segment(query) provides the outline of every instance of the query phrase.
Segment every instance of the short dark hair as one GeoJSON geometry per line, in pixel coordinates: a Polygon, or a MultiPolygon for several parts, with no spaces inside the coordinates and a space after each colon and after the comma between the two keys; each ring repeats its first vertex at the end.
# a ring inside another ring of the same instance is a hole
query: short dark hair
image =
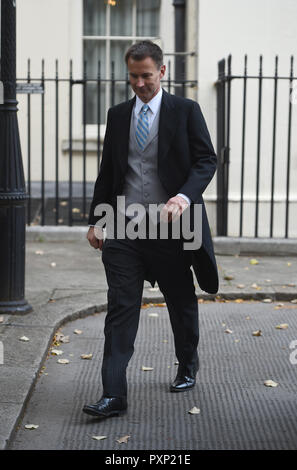
{"type": "Polygon", "coordinates": [[[125,55],[125,61],[128,66],[128,59],[131,57],[133,60],[140,61],[148,57],[151,57],[159,69],[163,64],[163,53],[161,48],[156,44],[149,40],[142,40],[144,41],[137,42],[130,46],[125,55]]]}

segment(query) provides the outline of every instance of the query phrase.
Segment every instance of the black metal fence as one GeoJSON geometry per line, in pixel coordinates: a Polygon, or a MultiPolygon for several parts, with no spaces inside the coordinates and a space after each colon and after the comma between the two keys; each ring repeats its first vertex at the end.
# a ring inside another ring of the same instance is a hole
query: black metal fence
{"type": "MultiPolygon", "coordinates": [[[[26,103],[22,102],[22,116],[26,121],[26,129],[22,145],[23,158],[26,162],[25,170],[28,196],[27,213],[27,224],[53,225],[69,225],[86,224],[94,183],[98,173],[102,149],[100,134],[100,124],[104,123],[107,108],[128,99],[132,96],[128,75],[122,80],[115,78],[114,69],[114,63],[111,63],[111,78],[107,80],[101,77],[99,61],[97,77],[87,77],[87,65],[84,61],[82,78],[74,78],[72,60],[69,64],[69,78],[60,78],[59,73],[59,65],[57,60],[55,66],[55,75],[52,79],[45,76],[45,64],[42,60],[40,77],[31,77],[30,60],[28,60],[28,66],[27,77],[17,79],[17,94],[27,94],[26,103]],[[88,153],[87,127],[89,123],[97,127],[96,142],[91,151],[96,154],[97,169],[92,176],[92,181],[87,177],[88,153]],[[81,114],[78,118],[81,135],[81,145],[79,149],[74,148],[73,123],[74,117],[77,121],[74,99],[75,88],[81,86],[81,114]],[[68,176],[67,181],[61,181],[60,177],[61,141],[68,137],[64,151],[68,156],[68,176]],[[74,157],[79,154],[82,160],[79,178],[73,178],[73,165],[74,157]],[[37,177],[32,178],[32,161],[36,162],[40,157],[40,166],[37,177]],[[36,155],[36,138],[40,139],[40,146],[36,156],[32,157],[33,140],[36,155]],[[54,178],[48,178],[48,166],[53,170],[54,164],[54,178]],[[46,98],[50,88],[51,100],[46,105],[46,98]],[[88,115],[88,106],[91,102],[92,108],[92,116],[88,115]],[[65,135],[65,117],[68,121],[67,137],[65,135]],[[52,115],[47,118],[47,111],[50,106],[52,115]],[[106,90],[108,90],[109,102],[106,102],[106,90]],[[31,100],[35,100],[33,113],[31,100]],[[36,113],[40,114],[36,126],[36,113]],[[62,98],[64,102],[64,110],[61,105],[62,98]],[[63,137],[61,131],[61,124],[63,124],[63,137]],[[67,113],[65,113],[65,99],[66,103],[67,113]],[[49,156],[49,145],[52,149],[49,156]]],[[[171,65],[168,61],[167,80],[162,80],[162,85],[169,93],[175,93],[176,89],[182,90],[184,96],[188,87],[197,87],[197,81],[184,79],[178,82],[171,79],[171,65]]]]}
{"type": "Polygon", "coordinates": [[[262,236],[271,237],[277,236],[286,237],[297,237],[296,218],[297,157],[294,128],[292,105],[297,103],[293,84],[296,77],[293,70],[294,60],[292,55],[286,69],[288,73],[279,73],[279,59],[276,55],[274,62],[274,73],[265,75],[263,71],[263,56],[259,56],[258,73],[248,75],[248,58],[245,54],[242,74],[232,74],[231,65],[232,58],[229,54],[227,61],[224,59],[218,62],[217,99],[217,149],[218,157],[217,184],[217,234],[224,236],[230,235],[243,236],[247,234],[256,237],[262,236]]]}

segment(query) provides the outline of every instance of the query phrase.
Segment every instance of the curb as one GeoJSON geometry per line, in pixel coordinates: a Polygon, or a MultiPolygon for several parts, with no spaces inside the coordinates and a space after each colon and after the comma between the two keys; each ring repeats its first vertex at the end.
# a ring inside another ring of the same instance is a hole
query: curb
{"type": "MultiPolygon", "coordinates": [[[[215,254],[220,255],[236,255],[247,256],[251,255],[274,256],[297,256],[297,239],[273,238],[233,237],[224,237],[214,236],[213,239],[215,254]]],[[[55,242],[62,241],[72,241],[85,240],[88,229],[87,226],[80,227],[56,226],[26,226],[26,241],[40,241],[55,242]]]]}

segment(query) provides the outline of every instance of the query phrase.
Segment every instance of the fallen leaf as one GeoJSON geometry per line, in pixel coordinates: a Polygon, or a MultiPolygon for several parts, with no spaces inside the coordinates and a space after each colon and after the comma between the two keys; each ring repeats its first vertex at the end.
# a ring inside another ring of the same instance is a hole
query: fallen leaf
{"type": "Polygon", "coordinates": [[[259,264],[258,260],[256,259],[251,259],[250,262],[251,265],[255,265],[259,264]]]}
{"type": "Polygon", "coordinates": [[[3,323],[4,319],[4,317],[2,315],[0,318],[0,323],[3,323]]]}
{"type": "Polygon", "coordinates": [[[287,266],[291,266],[292,264],[293,263],[289,262],[288,261],[287,266]]]}
{"type": "Polygon", "coordinates": [[[231,275],[225,275],[224,278],[226,280],[232,280],[235,278],[231,275]]]}
{"type": "Polygon", "coordinates": [[[78,329],[75,329],[74,332],[75,334],[79,334],[78,335],[83,333],[83,331],[78,329]]]}
{"type": "Polygon", "coordinates": [[[41,250],[37,250],[36,252],[35,250],[35,254],[39,255],[43,255],[45,253],[41,250]]]}
{"type": "Polygon", "coordinates": [[[262,300],[264,303],[271,303],[272,301],[272,299],[268,298],[266,298],[262,300]]]}
{"type": "Polygon", "coordinates": [[[83,359],[88,359],[86,360],[92,359],[93,354],[82,354],[81,357],[83,359]]]}
{"type": "Polygon", "coordinates": [[[52,349],[51,352],[52,355],[59,355],[63,354],[63,351],[62,350],[52,349]]]}
{"type": "Polygon", "coordinates": [[[55,342],[69,343],[69,336],[65,336],[64,334],[60,333],[56,333],[55,338],[55,342]]]}
{"type": "Polygon", "coordinates": [[[108,437],[106,436],[92,436],[93,439],[98,440],[106,439],[108,437]]]}
{"type": "Polygon", "coordinates": [[[31,429],[29,430],[33,429],[36,429],[40,426],[38,425],[32,424],[29,424],[25,425],[26,430],[27,429],[31,429]]]}
{"type": "Polygon", "coordinates": [[[68,364],[69,362],[69,360],[67,359],[58,359],[58,361],[57,362],[61,364],[68,364]]]}
{"type": "Polygon", "coordinates": [[[168,343],[168,340],[164,339],[166,340],[163,340],[164,343],[168,343]]]}
{"type": "Polygon", "coordinates": [[[165,301],[164,303],[155,303],[152,305],[160,307],[165,307],[166,305],[165,301]]]}
{"type": "Polygon", "coordinates": [[[50,265],[52,266],[50,267],[56,267],[56,263],[54,262],[53,261],[50,265]]]}
{"type": "Polygon", "coordinates": [[[158,317],[159,316],[158,313],[149,313],[148,316],[151,317],[158,317]]]}
{"type": "Polygon", "coordinates": [[[66,201],[61,201],[60,204],[61,206],[65,206],[69,203],[66,201]]]}
{"type": "Polygon", "coordinates": [[[243,303],[243,299],[239,298],[237,299],[235,299],[235,303],[243,303]]]}
{"type": "Polygon", "coordinates": [[[234,332],[230,329],[226,329],[225,332],[226,333],[232,333],[234,332]]]}
{"type": "Polygon", "coordinates": [[[129,435],[125,435],[127,436],[124,436],[116,440],[118,443],[127,443],[128,439],[132,436],[129,435]]]}
{"type": "Polygon", "coordinates": [[[250,318],[250,316],[247,316],[246,319],[249,320],[250,318]]]}
{"type": "Polygon", "coordinates": [[[150,371],[154,369],[151,367],[142,366],[142,370],[145,371],[150,371]]]}
{"type": "Polygon", "coordinates": [[[18,339],[25,342],[30,341],[28,337],[24,336],[23,336],[18,339]]]}
{"type": "Polygon", "coordinates": [[[198,414],[200,413],[200,409],[194,406],[191,410],[188,411],[188,413],[193,414],[198,414]]]}
{"type": "Polygon", "coordinates": [[[267,282],[271,282],[271,280],[269,279],[264,280],[267,282]]]}
{"type": "Polygon", "coordinates": [[[297,304],[297,299],[294,299],[290,301],[292,302],[290,303],[297,304]]]}
{"type": "Polygon", "coordinates": [[[252,335],[255,336],[262,336],[262,331],[261,330],[257,330],[253,332],[252,335]]]}
{"type": "Polygon", "coordinates": [[[272,380],[266,380],[265,382],[264,380],[264,385],[270,387],[275,387],[279,384],[272,380]]]}
{"type": "Polygon", "coordinates": [[[72,211],[74,213],[80,213],[80,209],[78,208],[73,208],[72,211]]]}
{"type": "Polygon", "coordinates": [[[250,286],[258,290],[261,290],[261,287],[259,286],[255,283],[254,283],[250,286]]]}
{"type": "Polygon", "coordinates": [[[239,284],[238,283],[237,288],[243,288],[246,286],[243,284],[239,284]]]}
{"type": "Polygon", "coordinates": [[[239,339],[235,339],[235,343],[239,342],[240,340],[239,339]]]}
{"type": "Polygon", "coordinates": [[[288,324],[284,323],[285,324],[280,324],[275,327],[275,328],[280,329],[287,329],[288,328],[288,324]]]}

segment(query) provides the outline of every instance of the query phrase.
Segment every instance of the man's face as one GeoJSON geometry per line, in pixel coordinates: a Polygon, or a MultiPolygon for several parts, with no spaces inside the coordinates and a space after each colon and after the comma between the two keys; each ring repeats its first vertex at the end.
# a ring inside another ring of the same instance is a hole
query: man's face
{"type": "Polygon", "coordinates": [[[136,95],[144,102],[147,103],[156,95],[160,88],[160,82],[165,73],[166,67],[165,65],[162,65],[159,70],[157,65],[151,57],[147,57],[139,62],[129,57],[128,62],[129,78],[131,86],[136,95]]]}

